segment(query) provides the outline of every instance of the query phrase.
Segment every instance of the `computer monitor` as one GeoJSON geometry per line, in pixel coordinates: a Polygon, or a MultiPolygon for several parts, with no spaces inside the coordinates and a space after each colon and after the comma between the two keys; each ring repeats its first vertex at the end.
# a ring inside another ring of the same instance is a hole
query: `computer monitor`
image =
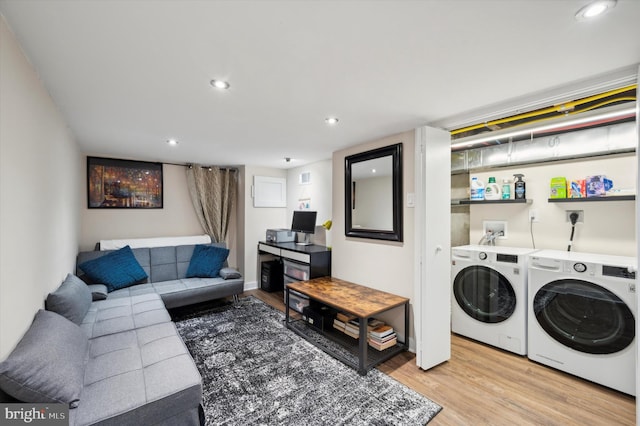
{"type": "Polygon", "coordinates": [[[302,245],[310,245],[309,236],[315,232],[316,221],[317,213],[316,211],[294,211],[292,221],[291,230],[295,232],[304,234],[304,240],[301,242],[297,242],[297,244],[302,245]]]}

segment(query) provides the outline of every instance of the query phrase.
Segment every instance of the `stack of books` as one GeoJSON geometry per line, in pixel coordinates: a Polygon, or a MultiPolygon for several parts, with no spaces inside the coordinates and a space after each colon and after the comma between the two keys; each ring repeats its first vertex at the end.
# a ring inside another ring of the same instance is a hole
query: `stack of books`
{"type": "Polygon", "coordinates": [[[356,317],[352,316],[350,316],[341,312],[338,312],[335,319],[334,318],[333,327],[336,329],[344,333],[345,332],[346,324],[350,321],[356,319],[356,317]]]}
{"type": "Polygon", "coordinates": [[[369,331],[368,336],[368,344],[375,349],[381,351],[386,349],[392,347],[397,344],[397,335],[393,328],[389,325],[383,324],[369,331]]]}
{"type": "MultiPolygon", "coordinates": [[[[391,326],[386,324],[382,321],[371,317],[368,321],[368,336],[367,341],[370,346],[381,351],[393,346],[397,343],[397,335],[391,326]]],[[[359,339],[359,319],[344,313],[339,312],[333,322],[333,328],[355,339],[359,339]]]]}
{"type": "Polygon", "coordinates": [[[359,319],[358,321],[357,317],[346,322],[344,333],[353,338],[358,339],[359,337],[359,319]]]}

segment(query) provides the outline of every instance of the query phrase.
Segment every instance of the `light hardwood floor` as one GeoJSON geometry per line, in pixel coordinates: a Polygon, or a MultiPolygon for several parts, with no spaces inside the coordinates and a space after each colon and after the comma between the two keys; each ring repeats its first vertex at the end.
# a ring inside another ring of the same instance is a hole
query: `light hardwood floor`
{"type": "MultiPolygon", "coordinates": [[[[441,405],[443,409],[429,425],[604,425],[635,425],[635,398],[627,395],[530,361],[525,357],[510,353],[452,334],[452,356],[449,361],[427,371],[417,368],[414,355],[408,352],[401,354],[377,367],[395,379],[441,405]]],[[[268,293],[261,290],[251,290],[243,295],[252,295],[279,309],[284,310],[282,292],[268,293]]]]}

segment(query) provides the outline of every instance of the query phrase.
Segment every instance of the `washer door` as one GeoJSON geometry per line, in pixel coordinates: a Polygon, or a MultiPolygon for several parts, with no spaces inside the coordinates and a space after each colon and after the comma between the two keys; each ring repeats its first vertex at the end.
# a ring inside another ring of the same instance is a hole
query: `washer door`
{"type": "Polygon", "coordinates": [[[632,343],[635,336],[635,320],[633,314],[624,302],[612,292],[600,286],[586,281],[571,279],[562,279],[545,284],[536,294],[533,301],[533,310],[536,318],[541,327],[554,339],[564,345],[575,350],[591,354],[611,354],[622,350],[632,343]]]}
{"type": "Polygon", "coordinates": [[[509,318],[514,312],[516,305],[516,295],[510,282],[496,270],[483,266],[475,265],[464,268],[456,276],[453,283],[453,292],[458,305],[470,316],[479,321],[487,323],[499,323],[509,318]]]}

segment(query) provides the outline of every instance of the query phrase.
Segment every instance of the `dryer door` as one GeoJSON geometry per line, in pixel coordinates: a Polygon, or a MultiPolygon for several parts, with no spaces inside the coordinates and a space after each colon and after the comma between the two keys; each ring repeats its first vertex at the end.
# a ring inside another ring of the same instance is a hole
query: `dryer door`
{"type": "Polygon", "coordinates": [[[509,318],[514,312],[516,305],[516,295],[510,282],[496,270],[481,265],[475,265],[464,268],[456,276],[453,283],[453,292],[458,305],[470,316],[479,321],[487,323],[499,323],[509,318]]]}
{"type": "Polygon", "coordinates": [[[607,289],[587,281],[571,279],[562,279],[545,284],[536,294],[533,301],[533,310],[536,318],[541,327],[554,339],[564,345],[575,350],[592,354],[610,354],[623,350],[635,339],[635,319],[627,305],[617,296],[607,289]]]}

